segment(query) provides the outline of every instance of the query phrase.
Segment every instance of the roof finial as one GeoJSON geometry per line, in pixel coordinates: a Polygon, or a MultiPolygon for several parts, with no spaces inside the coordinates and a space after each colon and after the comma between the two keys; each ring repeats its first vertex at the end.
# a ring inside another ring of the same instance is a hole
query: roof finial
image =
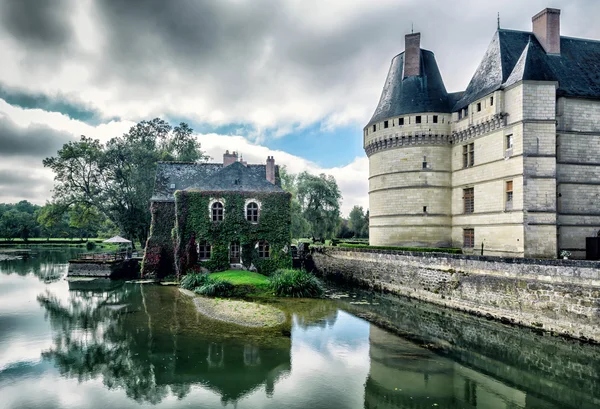
{"type": "Polygon", "coordinates": [[[497,28],[499,31],[500,27],[500,14],[498,11],[497,20],[497,28]]]}
{"type": "Polygon", "coordinates": [[[414,32],[414,23],[411,22],[411,34],[415,33],[414,32]]]}

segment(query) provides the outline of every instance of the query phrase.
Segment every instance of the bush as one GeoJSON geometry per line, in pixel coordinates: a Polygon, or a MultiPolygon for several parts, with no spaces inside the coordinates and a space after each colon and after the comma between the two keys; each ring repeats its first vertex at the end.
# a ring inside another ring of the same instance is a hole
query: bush
{"type": "Polygon", "coordinates": [[[202,295],[214,297],[224,297],[231,296],[234,290],[234,286],[230,281],[219,280],[208,278],[205,284],[195,289],[195,293],[202,295]]]}
{"type": "Polygon", "coordinates": [[[208,279],[209,281],[208,275],[201,273],[189,273],[182,278],[180,285],[180,287],[189,290],[193,290],[207,283],[208,279]]]}
{"type": "Polygon", "coordinates": [[[88,241],[85,246],[87,250],[94,250],[96,247],[96,243],[93,241],[88,241]]]}
{"type": "Polygon", "coordinates": [[[269,279],[269,286],[276,296],[282,296],[304,298],[317,298],[322,296],[324,292],[324,288],[321,282],[313,275],[302,270],[284,269],[278,269],[269,279]]]}

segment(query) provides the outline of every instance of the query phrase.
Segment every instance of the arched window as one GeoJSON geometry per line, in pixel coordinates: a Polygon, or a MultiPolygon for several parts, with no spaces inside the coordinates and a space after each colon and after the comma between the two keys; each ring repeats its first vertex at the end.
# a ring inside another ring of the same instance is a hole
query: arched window
{"type": "Polygon", "coordinates": [[[206,240],[202,240],[197,242],[197,247],[198,259],[201,260],[209,260],[211,257],[211,245],[206,240]]]}
{"type": "Polygon", "coordinates": [[[266,240],[262,240],[258,242],[258,254],[259,258],[270,258],[270,248],[269,244],[266,240]]]}
{"type": "Polygon", "coordinates": [[[246,208],[246,217],[247,221],[254,223],[258,222],[259,209],[258,204],[254,202],[249,202],[246,208]]]}
{"type": "Polygon", "coordinates": [[[223,220],[224,210],[223,204],[219,202],[214,202],[216,203],[213,203],[211,208],[212,214],[212,221],[214,222],[218,222],[223,220]]]}

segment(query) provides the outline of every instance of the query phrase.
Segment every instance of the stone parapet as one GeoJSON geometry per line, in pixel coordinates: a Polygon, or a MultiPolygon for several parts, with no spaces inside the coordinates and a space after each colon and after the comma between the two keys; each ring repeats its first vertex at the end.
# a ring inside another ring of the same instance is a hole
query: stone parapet
{"type": "Polygon", "coordinates": [[[600,342],[600,262],[565,260],[551,260],[505,257],[495,257],[346,248],[315,248],[312,255],[316,270],[325,277],[337,278],[366,287],[410,297],[508,322],[581,339],[600,342]]]}

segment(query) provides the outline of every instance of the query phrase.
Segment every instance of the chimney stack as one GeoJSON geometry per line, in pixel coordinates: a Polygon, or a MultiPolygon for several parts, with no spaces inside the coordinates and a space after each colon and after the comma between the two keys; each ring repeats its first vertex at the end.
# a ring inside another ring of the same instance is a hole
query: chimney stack
{"type": "Polygon", "coordinates": [[[560,10],[558,9],[546,8],[546,9],[537,14],[532,18],[533,32],[540,43],[548,54],[560,54],[560,10]]]}
{"type": "Polygon", "coordinates": [[[420,48],[420,33],[413,33],[405,35],[404,71],[404,78],[411,76],[416,76],[420,75],[420,55],[421,57],[420,48]]]}
{"type": "Polygon", "coordinates": [[[273,184],[275,184],[275,164],[274,157],[270,156],[268,156],[266,163],[266,179],[273,184]]]}
{"type": "Polygon", "coordinates": [[[227,150],[223,156],[223,167],[226,167],[238,161],[238,156],[236,152],[235,151],[230,154],[228,150],[227,150]]]}

